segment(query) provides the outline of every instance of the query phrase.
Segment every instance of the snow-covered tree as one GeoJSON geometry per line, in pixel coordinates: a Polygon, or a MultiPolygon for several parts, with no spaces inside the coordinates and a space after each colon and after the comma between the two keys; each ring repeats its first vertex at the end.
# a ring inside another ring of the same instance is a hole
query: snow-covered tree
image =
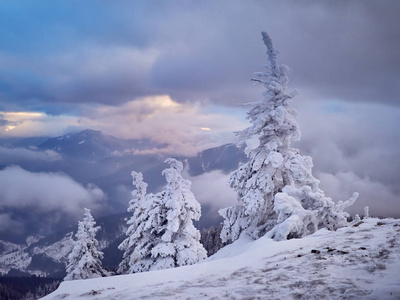
{"type": "Polygon", "coordinates": [[[340,202],[336,205],[319,187],[319,182],[312,174],[312,157],[301,155],[298,149],[290,147],[291,142],[300,139],[300,130],[295,119],[296,111],[290,107],[291,101],[297,92],[286,92],[288,81],[286,66],[278,64],[276,58],[278,52],[273,48],[271,40],[267,33],[263,32],[262,36],[267,49],[269,64],[265,66],[266,71],[256,73],[252,81],[265,87],[262,100],[249,104],[250,108],[247,117],[253,125],[238,133],[240,147],[244,146],[249,160],[230,175],[230,185],[237,193],[238,204],[219,211],[224,220],[221,237],[224,242],[237,240],[243,232],[256,239],[266,234],[277,240],[300,237],[310,234],[323,227],[333,230],[346,225],[346,219],[348,215],[343,209],[354,202],[359,194],[354,193],[352,198],[345,202],[340,202]]]}
{"type": "Polygon", "coordinates": [[[109,276],[108,274],[102,267],[100,259],[103,259],[103,253],[97,250],[98,242],[95,237],[96,234],[100,227],[95,227],[96,223],[90,213],[90,210],[85,208],[85,211],[83,221],[78,221],[78,230],[75,236],[77,239],[74,243],[73,249],[68,258],[69,262],[66,269],[67,274],[64,280],[75,280],[109,276]]]}
{"type": "Polygon", "coordinates": [[[162,202],[162,214],[163,222],[159,230],[161,236],[160,240],[152,250],[152,256],[155,261],[154,266],[150,269],[163,269],[194,264],[204,259],[207,255],[206,251],[200,242],[200,232],[193,226],[193,220],[199,220],[201,213],[201,209],[200,205],[190,190],[191,186],[191,182],[183,178],[181,174],[183,167],[182,163],[172,158],[168,158],[165,162],[171,166],[164,170],[162,174],[166,177],[167,184],[159,195],[162,202]]]}
{"type": "Polygon", "coordinates": [[[167,184],[161,193],[155,194],[146,194],[147,186],[141,173],[132,172],[133,184],[136,188],[132,193],[133,197],[129,204],[128,211],[134,213],[128,222],[129,227],[126,233],[128,237],[119,245],[119,249],[124,251],[123,259],[119,266],[118,273],[123,274],[170,268],[185,265],[193,264],[205,258],[207,253],[200,242],[200,233],[194,226],[192,220],[198,220],[201,215],[200,205],[190,190],[191,182],[181,177],[183,167],[182,163],[174,159],[170,158],[165,161],[171,167],[163,171],[166,178],[167,184]]]}
{"type": "Polygon", "coordinates": [[[133,184],[136,188],[132,193],[133,198],[129,203],[128,211],[133,214],[127,223],[129,226],[126,234],[128,237],[119,245],[119,249],[124,251],[123,259],[119,265],[118,273],[123,274],[149,271],[154,264],[154,260],[151,251],[160,239],[159,229],[161,225],[162,221],[160,214],[161,203],[159,198],[152,194],[146,195],[147,185],[143,180],[142,174],[133,171],[131,175],[133,179],[133,184]]]}

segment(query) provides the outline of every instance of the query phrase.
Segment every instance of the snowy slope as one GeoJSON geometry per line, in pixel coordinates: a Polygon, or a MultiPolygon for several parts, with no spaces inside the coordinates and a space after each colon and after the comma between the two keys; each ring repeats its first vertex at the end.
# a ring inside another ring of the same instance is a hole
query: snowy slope
{"type": "Polygon", "coordinates": [[[11,269],[21,270],[25,270],[28,267],[32,260],[32,258],[29,254],[22,250],[18,249],[18,250],[0,256],[0,276],[7,274],[11,269]]]}
{"type": "Polygon", "coordinates": [[[264,238],[255,241],[242,239],[222,249],[216,254],[200,264],[172,269],[88,280],[63,282],[58,290],[42,299],[209,299],[346,299],[400,299],[400,220],[388,219],[381,220],[372,218],[363,220],[361,224],[332,232],[321,230],[305,238],[279,242],[264,238]]]}
{"type": "MultiPolygon", "coordinates": [[[[77,226],[68,228],[49,236],[41,238],[26,245],[19,245],[6,242],[0,241],[0,256],[0,275],[7,275],[13,268],[28,275],[31,274],[60,278],[64,277],[65,266],[68,256],[72,249],[74,236],[77,230],[77,226]]],[[[103,265],[107,267],[115,267],[119,262],[119,258],[123,253],[116,248],[125,237],[126,225],[125,218],[130,215],[127,213],[99,217],[96,221],[101,228],[97,236],[99,243],[99,249],[105,252],[103,265]]]]}

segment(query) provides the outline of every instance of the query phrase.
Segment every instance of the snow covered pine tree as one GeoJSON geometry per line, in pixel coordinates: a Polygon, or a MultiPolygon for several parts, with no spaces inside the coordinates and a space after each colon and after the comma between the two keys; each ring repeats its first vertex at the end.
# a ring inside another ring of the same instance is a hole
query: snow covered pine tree
{"type": "Polygon", "coordinates": [[[154,263],[152,256],[151,251],[160,239],[160,235],[158,231],[161,225],[160,209],[161,203],[159,199],[153,194],[146,195],[147,185],[143,180],[143,175],[134,171],[131,173],[133,180],[133,185],[137,187],[132,193],[133,198],[129,203],[128,212],[134,213],[127,223],[129,226],[126,234],[128,237],[117,247],[124,252],[123,259],[119,265],[118,274],[125,274],[149,271],[152,267],[154,263]]]}
{"type": "Polygon", "coordinates": [[[295,92],[288,93],[286,89],[288,82],[287,72],[288,68],[283,65],[278,65],[276,58],[278,52],[273,48],[271,39],[266,32],[262,32],[263,41],[267,47],[267,52],[269,63],[265,71],[256,73],[252,81],[258,84],[263,84],[266,90],[263,94],[263,100],[249,104],[250,108],[247,117],[252,123],[250,127],[238,133],[240,140],[238,147],[245,146],[245,152],[250,160],[231,174],[229,184],[237,193],[238,205],[222,209],[218,212],[224,219],[221,235],[223,242],[237,240],[242,232],[256,239],[265,235],[277,240],[302,237],[312,233],[323,227],[333,230],[346,225],[348,214],[342,210],[356,201],[359,193],[354,193],[350,199],[344,202],[340,201],[336,204],[319,188],[319,182],[312,174],[312,157],[301,155],[299,150],[290,147],[291,141],[300,140],[300,133],[298,125],[295,119],[296,111],[290,108],[291,100],[296,94],[295,92]]]}
{"type": "Polygon", "coordinates": [[[78,222],[78,230],[76,234],[77,239],[74,243],[73,249],[69,256],[69,262],[66,269],[67,274],[64,280],[75,280],[109,276],[108,273],[102,267],[100,259],[103,259],[103,253],[97,250],[98,242],[95,237],[96,233],[101,227],[94,227],[96,223],[90,213],[90,210],[85,208],[84,218],[83,221],[78,222]]]}
{"type": "Polygon", "coordinates": [[[133,198],[129,204],[128,211],[134,214],[128,222],[129,227],[126,233],[128,237],[120,244],[119,249],[124,251],[123,260],[119,266],[118,273],[132,273],[169,268],[193,264],[205,258],[207,253],[200,242],[200,233],[193,225],[192,220],[198,220],[201,215],[200,205],[190,190],[191,182],[182,178],[181,173],[184,166],[178,161],[169,157],[165,162],[170,164],[170,168],[162,171],[166,178],[167,184],[162,192],[155,195],[151,194],[146,195],[147,184],[143,182],[143,177],[141,173],[132,172],[133,182],[137,189],[132,192],[133,198]]]}
{"type": "Polygon", "coordinates": [[[153,269],[163,269],[194,264],[202,260],[207,257],[206,251],[200,242],[200,233],[194,226],[192,220],[198,220],[201,216],[201,208],[199,203],[190,190],[191,186],[191,182],[183,178],[181,174],[183,167],[182,163],[173,158],[169,158],[164,161],[169,164],[170,168],[164,170],[162,173],[166,178],[167,184],[159,195],[162,202],[162,216],[164,220],[160,229],[161,239],[159,243],[153,248],[152,255],[155,260],[155,264],[153,269]]]}

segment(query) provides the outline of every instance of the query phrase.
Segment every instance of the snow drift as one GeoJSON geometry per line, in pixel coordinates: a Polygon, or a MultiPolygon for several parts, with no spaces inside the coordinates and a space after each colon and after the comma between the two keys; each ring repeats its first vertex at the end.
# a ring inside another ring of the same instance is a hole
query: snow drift
{"type": "Polygon", "coordinates": [[[140,299],[287,299],[295,298],[300,299],[399,299],[400,295],[400,220],[371,218],[362,220],[350,227],[341,228],[336,231],[322,229],[307,237],[278,242],[266,237],[255,240],[248,238],[241,238],[201,263],[194,265],[164,270],[102,278],[63,282],[55,292],[43,298],[44,300],[67,299],[113,299],[117,300],[140,299]]]}

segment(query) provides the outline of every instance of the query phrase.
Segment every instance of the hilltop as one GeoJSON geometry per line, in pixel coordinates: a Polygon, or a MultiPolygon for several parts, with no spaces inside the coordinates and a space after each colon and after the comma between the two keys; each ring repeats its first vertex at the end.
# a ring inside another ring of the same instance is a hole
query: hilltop
{"type": "Polygon", "coordinates": [[[243,238],[225,247],[203,262],[195,265],[165,270],[78,281],[63,282],[57,290],[43,299],[47,300],[62,299],[113,299],[117,300],[138,299],[331,299],[400,299],[400,281],[398,270],[400,270],[400,220],[370,218],[334,232],[323,229],[305,238],[276,242],[265,237],[255,240],[243,238]]]}

